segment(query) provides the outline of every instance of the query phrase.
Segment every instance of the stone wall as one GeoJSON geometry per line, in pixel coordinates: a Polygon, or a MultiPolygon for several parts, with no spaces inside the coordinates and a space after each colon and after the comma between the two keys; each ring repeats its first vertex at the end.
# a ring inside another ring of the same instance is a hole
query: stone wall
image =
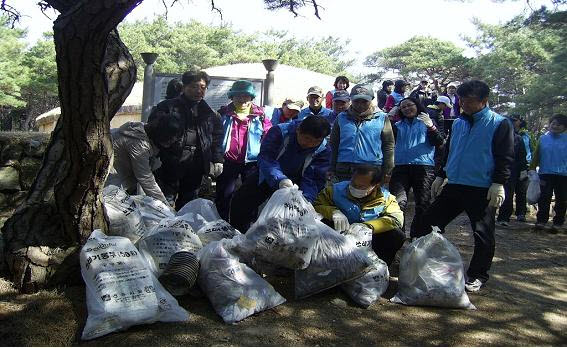
{"type": "Polygon", "coordinates": [[[0,132],[0,272],[3,268],[3,252],[4,246],[1,229],[7,219],[11,216],[15,209],[25,198],[42,163],[42,158],[48,143],[50,134],[34,132],[0,132]]]}

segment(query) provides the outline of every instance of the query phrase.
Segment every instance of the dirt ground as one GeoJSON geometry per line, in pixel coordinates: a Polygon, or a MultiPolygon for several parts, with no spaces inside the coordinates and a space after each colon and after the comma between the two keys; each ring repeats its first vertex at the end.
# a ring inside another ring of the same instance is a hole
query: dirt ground
{"type": "MultiPolygon", "coordinates": [[[[567,235],[532,231],[533,224],[521,224],[513,222],[509,228],[496,228],[497,246],[489,283],[479,293],[470,295],[471,302],[477,306],[478,310],[458,310],[397,305],[388,301],[396,292],[397,284],[394,279],[383,299],[367,309],[357,307],[346,295],[336,288],[300,301],[293,299],[293,278],[275,277],[268,279],[288,301],[274,309],[260,313],[234,325],[224,324],[206,298],[181,297],[179,303],[190,312],[190,320],[185,323],[160,323],[138,326],[91,341],[81,342],[79,338],[86,319],[85,290],[79,286],[57,291],[45,291],[31,295],[18,295],[5,280],[0,280],[0,343],[7,346],[57,346],[78,345],[111,346],[359,346],[548,346],[567,346],[567,235]]],[[[460,250],[467,264],[473,244],[467,217],[461,215],[448,227],[446,235],[460,250]]]]}

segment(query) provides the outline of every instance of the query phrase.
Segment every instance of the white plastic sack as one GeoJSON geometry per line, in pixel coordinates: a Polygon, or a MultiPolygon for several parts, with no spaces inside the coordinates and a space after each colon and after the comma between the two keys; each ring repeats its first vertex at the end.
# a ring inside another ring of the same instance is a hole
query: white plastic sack
{"type": "Polygon", "coordinates": [[[356,246],[356,247],[365,249],[366,250],[371,250],[372,246],[372,238],[373,230],[369,227],[361,223],[350,225],[350,228],[345,231],[341,232],[347,239],[352,239],[356,246]]]}
{"type": "Polygon", "coordinates": [[[364,249],[357,248],[353,240],[342,235],[332,229],[321,222],[315,221],[318,231],[318,237],[316,238],[309,266],[304,270],[295,270],[295,298],[301,299],[333,287],[361,276],[367,267],[371,265],[371,261],[368,258],[364,249]]]}
{"type": "Polygon", "coordinates": [[[312,205],[304,197],[301,191],[295,188],[282,188],[274,192],[262,210],[257,220],[257,223],[261,223],[271,218],[278,218],[284,220],[293,220],[297,222],[308,223],[316,220],[319,215],[315,211],[312,205]]]}
{"type": "Polygon", "coordinates": [[[373,250],[369,249],[367,253],[368,258],[372,261],[372,265],[368,267],[363,276],[345,283],[341,285],[342,290],[345,291],[354,302],[364,307],[368,307],[379,299],[386,291],[389,285],[389,272],[387,264],[378,257],[373,250]]]}
{"type": "Polygon", "coordinates": [[[223,243],[224,241],[212,242],[203,248],[199,254],[201,267],[199,273],[198,282],[203,292],[207,295],[217,314],[221,316],[226,323],[234,323],[254,314],[274,307],[286,301],[270,284],[244,264],[239,262],[239,258],[227,251],[223,243]]]}
{"type": "Polygon", "coordinates": [[[390,301],[408,305],[433,306],[455,308],[476,309],[470,301],[465,291],[464,269],[461,257],[457,249],[445,238],[439,232],[433,232],[415,240],[405,249],[400,259],[400,272],[398,280],[398,292],[390,301]]]}
{"type": "Polygon", "coordinates": [[[168,205],[161,201],[152,197],[143,195],[134,195],[130,197],[135,201],[137,207],[140,212],[143,221],[147,231],[150,231],[160,223],[160,221],[166,218],[175,216],[175,214],[168,205]]]}
{"type": "Polygon", "coordinates": [[[198,231],[200,229],[206,224],[221,219],[221,218],[213,201],[201,198],[198,198],[187,203],[177,212],[176,216],[184,216],[184,219],[189,222],[194,231],[198,231]]]}
{"type": "Polygon", "coordinates": [[[226,221],[221,219],[215,221],[209,222],[205,224],[196,232],[201,241],[203,246],[213,241],[219,241],[223,239],[230,239],[238,235],[241,235],[240,231],[239,231],[232,226],[226,221]]]}
{"type": "Polygon", "coordinates": [[[529,175],[529,182],[527,192],[527,200],[528,204],[537,204],[538,200],[539,200],[541,191],[540,186],[540,181],[539,176],[538,174],[534,172],[530,172],[529,175]]]}
{"type": "Polygon", "coordinates": [[[183,220],[184,216],[178,217],[167,218],[161,221],[159,225],[138,242],[138,247],[143,256],[146,260],[151,270],[158,277],[162,274],[166,267],[171,256],[175,253],[182,251],[188,251],[196,254],[202,247],[202,243],[187,221],[183,220]]]}
{"type": "Polygon", "coordinates": [[[104,211],[109,221],[109,235],[126,237],[135,243],[145,234],[147,230],[142,217],[141,213],[138,208],[135,201],[127,192],[116,186],[110,185],[103,189],[103,201],[104,211]]]}
{"type": "Polygon", "coordinates": [[[94,230],[81,251],[80,256],[81,273],[86,285],[86,296],[88,315],[85,327],[82,334],[82,339],[87,340],[95,338],[136,325],[151,323],[158,321],[166,322],[187,321],[189,315],[178,303],[161,285],[149,269],[136,248],[128,238],[113,236],[107,236],[99,230],[94,230]]]}
{"type": "Polygon", "coordinates": [[[251,242],[252,253],[257,259],[269,262],[275,265],[292,269],[303,269],[307,268],[310,262],[315,242],[319,235],[317,229],[314,227],[315,221],[308,224],[289,219],[284,219],[272,217],[254,224],[245,235],[248,241],[251,242]]]}

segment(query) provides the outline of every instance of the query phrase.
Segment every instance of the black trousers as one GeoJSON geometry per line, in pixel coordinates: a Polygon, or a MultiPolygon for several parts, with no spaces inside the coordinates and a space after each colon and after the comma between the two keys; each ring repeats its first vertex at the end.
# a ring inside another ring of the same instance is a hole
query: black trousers
{"type": "Polygon", "coordinates": [[[216,195],[215,203],[220,216],[227,221],[230,219],[229,214],[230,202],[233,196],[235,189],[237,180],[240,175],[242,182],[246,182],[244,181],[256,171],[256,163],[236,163],[225,159],[222,174],[217,178],[216,195]]]}
{"type": "Polygon", "coordinates": [[[504,221],[508,222],[513,212],[513,208],[514,194],[516,197],[516,216],[525,216],[527,211],[527,200],[526,196],[527,192],[528,179],[520,180],[518,176],[514,177],[511,177],[508,182],[505,186],[505,200],[500,208],[497,220],[500,221],[504,221]]]}
{"type": "Polygon", "coordinates": [[[413,188],[415,203],[415,214],[410,229],[410,235],[415,234],[415,230],[419,225],[419,221],[424,213],[430,205],[431,185],[435,176],[433,166],[419,165],[399,165],[394,168],[390,182],[389,187],[390,192],[395,196],[401,210],[405,212],[407,206],[409,189],[413,188]]]}
{"type": "Polygon", "coordinates": [[[182,165],[178,163],[172,163],[168,161],[164,161],[161,166],[155,173],[156,181],[164,194],[168,202],[175,202],[176,211],[180,209],[188,202],[197,198],[201,185],[204,172],[201,156],[196,156],[194,160],[186,162],[182,165]]]}
{"type": "Polygon", "coordinates": [[[258,207],[265,201],[275,192],[265,181],[258,185],[259,177],[258,170],[255,170],[252,174],[245,179],[242,185],[234,194],[230,203],[230,224],[243,233],[246,233],[251,224],[255,221],[258,215],[258,207]]]}
{"type": "Polygon", "coordinates": [[[554,206],[555,215],[553,219],[553,224],[560,226],[564,224],[567,204],[567,176],[548,174],[540,174],[540,187],[541,193],[538,202],[537,223],[546,223],[549,218],[549,210],[553,194],[555,194],[555,208],[554,206]]]}
{"type": "Polygon", "coordinates": [[[474,252],[468,268],[467,275],[469,279],[473,279],[477,278],[483,281],[487,281],[489,277],[488,272],[491,266],[495,250],[495,219],[496,209],[488,206],[488,200],[486,199],[488,188],[482,188],[462,185],[448,184],[443,189],[441,193],[422,216],[419,227],[415,231],[412,237],[419,237],[427,234],[432,231],[433,226],[439,227],[442,234],[446,226],[464,210],[469,218],[473,232],[474,240],[474,252]]]}

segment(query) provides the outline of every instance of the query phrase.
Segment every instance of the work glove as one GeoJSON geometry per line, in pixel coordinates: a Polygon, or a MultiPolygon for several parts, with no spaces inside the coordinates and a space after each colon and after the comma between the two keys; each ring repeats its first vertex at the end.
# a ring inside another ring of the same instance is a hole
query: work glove
{"type": "Polygon", "coordinates": [[[332,218],[334,226],[334,229],[338,232],[346,231],[349,227],[349,223],[347,217],[339,210],[334,210],[332,214],[332,218]]]}
{"type": "Polygon", "coordinates": [[[282,179],[279,183],[279,187],[280,189],[285,188],[298,188],[298,186],[293,184],[293,182],[289,179],[285,178],[287,179],[282,179]]]}
{"type": "Polygon", "coordinates": [[[527,178],[528,178],[528,172],[525,170],[524,170],[520,172],[519,180],[522,181],[527,178]]]}
{"type": "Polygon", "coordinates": [[[431,186],[431,198],[434,199],[441,193],[442,189],[447,183],[448,179],[440,177],[436,177],[434,181],[431,186]]]}
{"type": "Polygon", "coordinates": [[[501,206],[505,198],[505,192],[503,184],[493,183],[490,187],[487,194],[487,200],[489,200],[489,204],[487,204],[491,207],[497,208],[501,206]]]}
{"type": "Polygon", "coordinates": [[[421,112],[423,113],[418,114],[416,118],[421,121],[429,128],[433,127],[433,122],[427,113],[421,112]]]}
{"type": "Polygon", "coordinates": [[[222,173],[223,169],[223,164],[221,163],[210,163],[210,175],[216,178],[222,173]]]}

